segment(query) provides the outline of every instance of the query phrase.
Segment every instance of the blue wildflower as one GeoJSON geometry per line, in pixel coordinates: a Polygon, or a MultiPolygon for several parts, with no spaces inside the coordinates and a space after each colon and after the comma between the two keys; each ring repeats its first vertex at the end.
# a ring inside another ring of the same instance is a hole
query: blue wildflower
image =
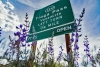
{"type": "Polygon", "coordinates": [[[53,38],[50,38],[48,44],[48,50],[49,54],[51,57],[52,60],[54,56],[54,52],[53,43],[53,38]]]}
{"type": "Polygon", "coordinates": [[[22,26],[24,25],[20,24],[20,28],[24,27],[22,26]]]}
{"type": "Polygon", "coordinates": [[[60,64],[61,59],[62,61],[63,56],[62,52],[63,50],[62,46],[58,47],[62,50],[59,51],[59,56],[58,56],[57,60],[60,64]]]}
{"type": "Polygon", "coordinates": [[[76,26],[75,30],[76,30],[75,34],[73,32],[71,36],[71,41],[73,43],[74,42],[74,56],[75,58],[74,58],[74,64],[75,64],[75,66],[80,66],[78,64],[79,53],[78,50],[79,50],[78,41],[79,41],[79,37],[81,37],[82,36],[82,34],[79,34],[79,32],[81,32],[82,29],[81,28],[79,28],[81,26],[81,23],[80,22],[81,22],[85,12],[85,8],[84,7],[82,12],[81,15],[79,16],[80,18],[75,20],[75,21],[78,21],[79,22],[74,24],[74,26],[76,26]],[[75,40],[73,36],[75,36],[75,40]],[[74,41],[75,41],[75,42],[74,41]]]}
{"type": "Polygon", "coordinates": [[[2,31],[0,26],[0,37],[1,35],[1,31],[2,31]]]}
{"type": "Polygon", "coordinates": [[[16,29],[19,29],[18,25],[17,27],[16,25],[16,29]]]}

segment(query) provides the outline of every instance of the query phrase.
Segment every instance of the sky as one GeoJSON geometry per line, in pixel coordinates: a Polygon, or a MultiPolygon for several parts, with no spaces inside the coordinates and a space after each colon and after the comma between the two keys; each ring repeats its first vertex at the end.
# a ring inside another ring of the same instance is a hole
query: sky
{"type": "MultiPolygon", "coordinates": [[[[3,39],[1,43],[0,44],[0,55],[2,56],[3,54],[6,50],[9,44],[9,41],[8,36],[11,35],[13,39],[14,38],[15,38],[13,34],[16,30],[15,26],[19,26],[18,25],[26,22],[24,22],[25,18],[25,14],[28,13],[29,21],[33,21],[32,20],[34,13],[34,11],[40,9],[53,3],[59,0],[0,0],[0,25],[3,31],[2,32],[2,36],[1,34],[0,40],[3,39]],[[5,50],[2,50],[3,49],[5,50]]],[[[85,13],[83,19],[82,23],[81,21],[82,27],[81,25],[82,31],[82,37],[79,38],[79,42],[78,44],[80,48],[79,50],[81,58],[84,54],[84,52],[83,52],[85,47],[83,46],[83,42],[85,35],[87,35],[89,39],[88,38],[90,46],[91,51],[93,51],[92,54],[94,55],[97,51],[100,47],[100,0],[70,0],[73,11],[75,18],[75,19],[79,18],[79,16],[81,13],[84,7],[85,9],[85,13]],[[98,47],[97,48],[96,52],[94,50],[94,46],[98,47]]],[[[65,37],[64,33],[63,35],[61,35],[54,37],[54,42],[55,56],[57,56],[59,52],[59,50],[58,50],[60,45],[62,45],[64,50],[63,52],[66,53],[65,37]]],[[[48,40],[49,39],[42,39],[44,40],[39,40],[37,45],[39,46],[43,41],[46,41],[47,44],[48,40]]],[[[81,59],[78,61],[81,61],[82,57],[81,59]]]]}

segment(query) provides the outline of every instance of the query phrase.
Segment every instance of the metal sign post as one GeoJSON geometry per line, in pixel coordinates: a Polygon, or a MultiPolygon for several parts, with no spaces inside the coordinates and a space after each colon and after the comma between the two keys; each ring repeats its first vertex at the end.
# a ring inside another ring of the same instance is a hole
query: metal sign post
{"type": "Polygon", "coordinates": [[[70,35],[69,34],[65,34],[66,47],[67,56],[68,64],[69,67],[74,67],[74,62],[73,58],[72,49],[70,42],[70,35]]]}
{"type": "Polygon", "coordinates": [[[70,35],[69,34],[65,34],[65,38],[66,44],[66,52],[69,53],[71,49],[70,46],[70,35]]]}

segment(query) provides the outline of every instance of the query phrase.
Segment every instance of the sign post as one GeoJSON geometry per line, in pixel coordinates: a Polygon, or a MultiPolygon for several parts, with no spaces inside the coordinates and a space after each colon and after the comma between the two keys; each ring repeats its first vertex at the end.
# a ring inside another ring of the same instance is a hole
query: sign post
{"type": "Polygon", "coordinates": [[[74,32],[74,30],[72,28],[76,27],[74,25],[75,22],[73,21],[75,20],[73,12],[71,7],[70,0],[60,0],[56,2],[41,9],[35,11],[34,15],[30,29],[28,36],[27,41],[30,42],[43,39],[51,37],[52,33],[53,32],[54,32],[54,36],[57,36],[63,34],[74,32]]]}
{"type": "Polygon", "coordinates": [[[69,53],[71,49],[70,46],[70,35],[69,34],[65,34],[65,38],[66,44],[66,52],[69,53]]]}
{"type": "Polygon", "coordinates": [[[73,61],[74,63],[72,53],[72,48],[70,42],[70,35],[69,34],[65,34],[66,47],[67,56],[68,64],[69,67],[74,67],[73,63],[74,65],[73,61]],[[72,65],[71,66],[71,64],[72,64],[72,65]]]}

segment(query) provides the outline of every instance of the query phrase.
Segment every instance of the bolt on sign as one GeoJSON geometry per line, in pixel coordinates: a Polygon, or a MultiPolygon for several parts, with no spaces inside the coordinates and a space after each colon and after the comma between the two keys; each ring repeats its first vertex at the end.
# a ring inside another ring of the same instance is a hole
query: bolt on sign
{"type": "Polygon", "coordinates": [[[63,34],[70,33],[76,30],[71,29],[75,27],[74,25],[75,21],[74,15],[72,9],[70,2],[70,0],[60,0],[52,4],[41,9],[35,11],[34,15],[30,29],[27,40],[29,41],[27,42],[36,41],[34,40],[39,40],[50,37],[52,36],[52,32],[54,36],[55,36],[63,34]]]}

